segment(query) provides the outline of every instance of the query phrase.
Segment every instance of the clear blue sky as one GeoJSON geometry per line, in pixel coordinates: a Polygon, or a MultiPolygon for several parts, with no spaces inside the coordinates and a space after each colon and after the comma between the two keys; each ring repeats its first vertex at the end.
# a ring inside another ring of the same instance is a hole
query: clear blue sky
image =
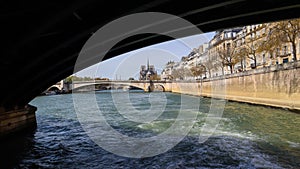
{"type": "Polygon", "coordinates": [[[202,44],[209,41],[215,34],[215,32],[205,33],[206,34],[196,35],[166,42],[157,44],[143,48],[124,54],[115,57],[94,65],[74,74],[81,77],[87,76],[90,77],[104,77],[112,79],[116,79],[128,80],[129,77],[134,77],[132,78],[138,79],[139,71],[141,65],[147,65],[147,59],[149,59],[150,65],[154,65],[159,75],[166,64],[169,60],[175,61],[179,61],[182,56],[186,56],[190,53],[193,48],[198,48],[202,44]]]}

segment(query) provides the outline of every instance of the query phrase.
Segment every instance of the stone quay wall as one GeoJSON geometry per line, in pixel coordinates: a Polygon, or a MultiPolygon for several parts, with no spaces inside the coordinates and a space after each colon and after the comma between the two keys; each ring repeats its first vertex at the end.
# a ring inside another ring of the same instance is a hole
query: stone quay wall
{"type": "Polygon", "coordinates": [[[35,112],[37,108],[33,106],[28,105],[26,108],[15,110],[9,111],[4,113],[0,113],[0,139],[9,135],[11,135],[15,133],[16,132],[21,131],[28,128],[35,128],[36,126],[36,119],[35,112]]]}
{"type": "Polygon", "coordinates": [[[288,63],[256,69],[244,72],[240,72],[234,74],[216,77],[209,79],[205,79],[198,81],[174,81],[172,84],[172,92],[193,95],[218,98],[223,98],[227,100],[257,104],[269,106],[285,108],[293,110],[300,110],[300,62],[288,63]]]}

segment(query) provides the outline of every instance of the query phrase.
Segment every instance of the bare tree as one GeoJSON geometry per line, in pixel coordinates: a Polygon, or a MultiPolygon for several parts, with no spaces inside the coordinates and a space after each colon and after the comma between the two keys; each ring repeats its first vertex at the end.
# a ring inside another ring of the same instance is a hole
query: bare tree
{"type": "Polygon", "coordinates": [[[219,65],[223,67],[223,70],[225,66],[228,66],[230,69],[231,74],[233,73],[234,65],[240,61],[240,59],[239,55],[237,51],[236,44],[237,43],[233,42],[231,43],[227,43],[225,47],[220,50],[218,50],[218,56],[220,59],[219,63],[221,64],[219,65]]]}
{"type": "Polygon", "coordinates": [[[273,37],[269,34],[265,37],[264,36],[264,40],[260,41],[259,46],[258,52],[264,52],[268,54],[269,54],[270,58],[271,59],[273,60],[278,56],[274,55],[274,54],[276,50],[281,44],[281,43],[278,38],[273,38],[275,37],[271,38],[273,37]]]}
{"type": "Polygon", "coordinates": [[[293,20],[288,20],[277,22],[276,22],[274,26],[271,30],[270,33],[271,35],[269,39],[268,40],[274,39],[281,42],[286,43],[290,43],[292,46],[292,51],[293,57],[295,61],[297,60],[296,49],[296,40],[300,33],[300,19],[295,19],[293,20]]]}
{"type": "Polygon", "coordinates": [[[206,69],[205,71],[208,73],[210,79],[211,75],[211,73],[215,67],[215,66],[212,61],[208,60],[209,61],[204,62],[203,66],[204,65],[206,69]]]}
{"type": "Polygon", "coordinates": [[[192,77],[193,75],[193,74],[190,69],[187,68],[183,68],[179,71],[183,72],[184,76],[184,80],[185,79],[188,77],[192,77]]]}
{"type": "Polygon", "coordinates": [[[260,49],[258,48],[260,48],[260,44],[258,40],[251,36],[249,39],[249,41],[245,43],[243,47],[242,46],[242,51],[243,51],[246,57],[254,62],[254,68],[258,67],[257,66],[257,57],[260,49]]]}
{"type": "Polygon", "coordinates": [[[205,71],[205,67],[204,69],[203,65],[199,65],[191,67],[190,72],[191,70],[191,72],[194,77],[198,77],[204,73],[205,71]]]}
{"type": "Polygon", "coordinates": [[[207,72],[209,76],[209,78],[212,77],[212,72],[215,71],[219,71],[219,67],[220,68],[222,69],[222,73],[224,73],[224,66],[223,68],[221,61],[220,63],[220,59],[218,59],[217,54],[213,55],[210,55],[206,61],[204,61],[202,65],[205,67],[205,72],[207,72]]]}
{"type": "Polygon", "coordinates": [[[178,69],[173,69],[172,72],[172,74],[171,74],[174,79],[179,79],[177,78],[182,79],[183,79],[183,75],[181,73],[178,69]]]}
{"type": "Polygon", "coordinates": [[[220,67],[222,74],[223,76],[224,74],[224,67],[226,66],[224,60],[216,60],[213,65],[213,70],[218,71],[220,67]]]}
{"type": "Polygon", "coordinates": [[[240,62],[241,67],[241,71],[244,71],[245,65],[245,59],[247,55],[247,51],[246,48],[242,47],[243,48],[239,48],[237,52],[239,62],[240,62]]]}
{"type": "MultiPolygon", "coordinates": [[[[268,32],[263,35],[262,40],[260,40],[259,45],[258,51],[260,52],[264,52],[269,54],[271,58],[276,58],[273,55],[276,49],[277,49],[281,42],[280,42],[279,38],[275,37],[277,35],[270,33],[272,32],[268,32]]],[[[266,29],[265,30],[271,25],[267,24],[263,24],[262,29],[266,29]]]]}
{"type": "Polygon", "coordinates": [[[190,70],[186,68],[177,68],[179,69],[174,69],[172,70],[172,74],[173,78],[183,80],[187,78],[185,77],[189,77],[193,75],[192,74],[190,70]]]}

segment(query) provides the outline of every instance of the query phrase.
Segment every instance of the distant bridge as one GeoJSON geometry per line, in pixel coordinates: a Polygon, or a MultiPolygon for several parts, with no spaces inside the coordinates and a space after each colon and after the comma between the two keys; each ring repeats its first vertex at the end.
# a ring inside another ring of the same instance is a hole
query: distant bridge
{"type": "Polygon", "coordinates": [[[151,91],[160,90],[165,92],[173,90],[172,89],[172,82],[168,81],[155,80],[151,81],[150,80],[146,80],[138,81],[140,80],[123,81],[119,81],[101,80],[96,80],[94,81],[73,81],[72,86],[72,90],[78,90],[78,89],[90,86],[97,85],[116,86],[130,86],[142,89],[143,90],[148,92],[151,91]]]}
{"type": "Polygon", "coordinates": [[[52,91],[56,91],[59,90],[59,91],[63,90],[64,86],[64,81],[62,80],[60,81],[55,84],[51,86],[46,90],[44,92],[52,91]]]}

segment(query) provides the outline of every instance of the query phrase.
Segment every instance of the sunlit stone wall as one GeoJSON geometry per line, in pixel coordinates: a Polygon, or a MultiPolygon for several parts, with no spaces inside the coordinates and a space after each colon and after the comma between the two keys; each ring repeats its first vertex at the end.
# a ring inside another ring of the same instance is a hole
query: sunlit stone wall
{"type": "Polygon", "coordinates": [[[205,96],[210,97],[225,98],[229,100],[259,104],[300,110],[300,61],[295,63],[290,63],[257,69],[251,70],[246,72],[242,72],[222,77],[218,77],[195,82],[172,82],[172,92],[179,93],[205,96]]]}

